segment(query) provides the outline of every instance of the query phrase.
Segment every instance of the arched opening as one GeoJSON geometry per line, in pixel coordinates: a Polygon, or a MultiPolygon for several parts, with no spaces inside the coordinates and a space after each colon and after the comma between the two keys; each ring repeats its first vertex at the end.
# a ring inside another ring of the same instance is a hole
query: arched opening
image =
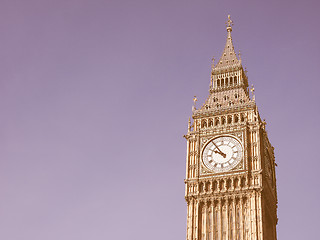
{"type": "Polygon", "coordinates": [[[238,115],[234,115],[234,122],[237,123],[238,123],[239,119],[238,115]]]}
{"type": "Polygon", "coordinates": [[[234,187],[237,188],[239,187],[239,182],[238,178],[235,178],[234,181],[234,187]]]}
{"type": "Polygon", "coordinates": [[[237,85],[237,81],[238,77],[236,75],[234,78],[234,85],[237,85]]]}
{"type": "Polygon", "coordinates": [[[212,191],[216,191],[217,189],[217,182],[215,181],[213,182],[212,191]]]}
{"type": "Polygon", "coordinates": [[[226,122],[225,116],[224,118],[223,116],[221,120],[223,126],[226,122]]]}
{"type": "Polygon", "coordinates": [[[219,118],[215,118],[215,126],[219,125],[220,123],[219,118]]]}
{"type": "Polygon", "coordinates": [[[224,180],[221,180],[219,185],[220,191],[224,190],[225,188],[225,184],[224,180]]]}
{"type": "Polygon", "coordinates": [[[210,182],[205,182],[205,191],[208,192],[209,192],[210,188],[210,182]]]}
{"type": "Polygon", "coordinates": [[[207,122],[204,120],[203,119],[201,126],[203,128],[207,127],[207,122]]]}
{"type": "Polygon", "coordinates": [[[231,181],[232,180],[228,179],[226,184],[227,186],[226,185],[227,189],[229,189],[231,188],[231,181]]]}
{"type": "Polygon", "coordinates": [[[212,127],[213,125],[213,120],[211,118],[209,121],[209,127],[212,127]]]}
{"type": "Polygon", "coordinates": [[[244,122],[245,118],[244,119],[244,114],[241,114],[241,122],[244,122]]]}
{"type": "Polygon", "coordinates": [[[203,183],[199,183],[199,192],[202,193],[203,191],[203,183]]]}
{"type": "Polygon", "coordinates": [[[246,183],[246,181],[244,177],[242,177],[241,180],[241,188],[245,187],[246,183]]]}
{"type": "Polygon", "coordinates": [[[229,125],[230,124],[232,123],[232,116],[228,116],[227,120],[228,119],[227,121],[229,125]]]}

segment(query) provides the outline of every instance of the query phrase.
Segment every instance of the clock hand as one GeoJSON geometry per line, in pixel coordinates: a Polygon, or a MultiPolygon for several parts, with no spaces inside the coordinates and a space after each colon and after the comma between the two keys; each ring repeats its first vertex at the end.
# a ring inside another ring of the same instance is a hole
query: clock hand
{"type": "Polygon", "coordinates": [[[221,154],[222,153],[223,153],[219,148],[214,142],[212,142],[221,154]]]}
{"type": "MultiPolygon", "coordinates": [[[[226,154],[222,152],[216,144],[212,141],[213,144],[215,145],[219,152],[217,153],[220,153],[225,159],[226,155],[226,154]]],[[[215,150],[215,152],[216,152],[216,151],[215,150]]]]}
{"type": "Polygon", "coordinates": [[[225,159],[226,155],[226,154],[220,151],[221,152],[214,150],[214,152],[219,154],[223,156],[225,159]]]}

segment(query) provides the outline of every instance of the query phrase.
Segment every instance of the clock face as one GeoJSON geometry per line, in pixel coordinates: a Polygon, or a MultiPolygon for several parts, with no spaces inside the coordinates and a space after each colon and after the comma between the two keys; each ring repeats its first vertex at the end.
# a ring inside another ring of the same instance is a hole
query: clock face
{"type": "Polygon", "coordinates": [[[202,159],[205,166],[209,169],[214,172],[222,172],[230,170],[237,166],[241,160],[243,155],[242,145],[236,138],[228,136],[218,137],[213,139],[208,142],[204,149],[202,153],[202,159]]]}

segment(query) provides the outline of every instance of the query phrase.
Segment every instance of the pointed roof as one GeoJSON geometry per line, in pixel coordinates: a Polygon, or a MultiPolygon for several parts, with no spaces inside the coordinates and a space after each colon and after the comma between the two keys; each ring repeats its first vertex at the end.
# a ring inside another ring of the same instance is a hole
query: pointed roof
{"type": "Polygon", "coordinates": [[[228,21],[226,22],[227,30],[227,38],[224,50],[222,55],[220,59],[216,65],[215,68],[227,68],[227,67],[241,64],[241,60],[240,58],[238,59],[235,52],[233,44],[231,35],[233,22],[230,18],[230,15],[228,15],[228,21]]]}

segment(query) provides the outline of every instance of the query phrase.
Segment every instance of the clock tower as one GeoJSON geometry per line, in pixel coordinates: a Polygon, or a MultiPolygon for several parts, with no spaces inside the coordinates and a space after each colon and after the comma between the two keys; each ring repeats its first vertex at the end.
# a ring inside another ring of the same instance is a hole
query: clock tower
{"type": "Polygon", "coordinates": [[[233,44],[231,35],[233,23],[228,15],[227,28],[227,37],[226,44],[220,59],[216,64],[213,59],[210,83],[209,96],[203,105],[198,110],[194,105],[192,112],[192,123],[189,118],[188,132],[185,136],[187,143],[186,174],[185,185],[185,197],[187,204],[187,240],[276,240],[277,208],[277,201],[274,148],[269,141],[265,128],[266,122],[261,120],[255,100],[253,86],[251,90],[251,98],[248,86],[248,78],[242,64],[240,54],[236,55],[233,44]]]}

